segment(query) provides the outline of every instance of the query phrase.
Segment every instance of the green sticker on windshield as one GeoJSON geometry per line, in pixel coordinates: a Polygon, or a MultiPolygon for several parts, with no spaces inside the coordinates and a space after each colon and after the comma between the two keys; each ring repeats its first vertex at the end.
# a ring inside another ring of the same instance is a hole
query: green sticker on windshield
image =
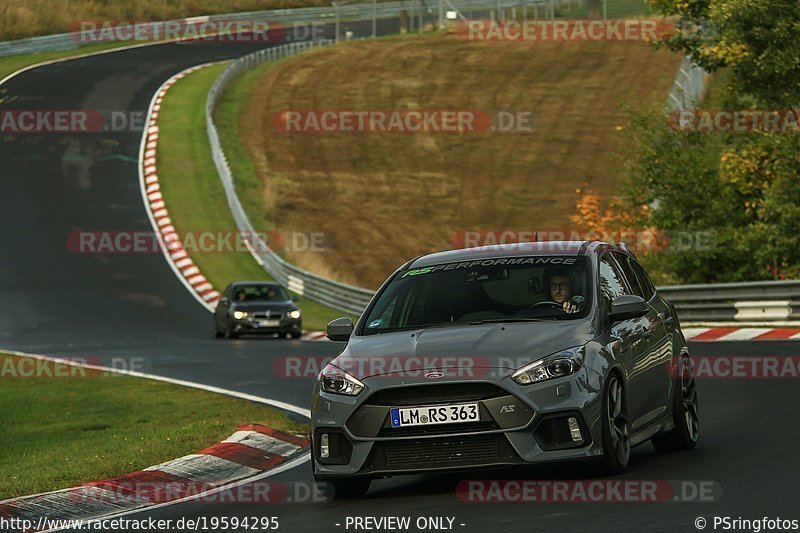
{"type": "Polygon", "coordinates": [[[413,276],[430,273],[432,270],[433,272],[434,267],[426,267],[424,268],[417,269],[413,270],[410,270],[403,274],[404,275],[400,278],[405,278],[409,276],[413,276]]]}

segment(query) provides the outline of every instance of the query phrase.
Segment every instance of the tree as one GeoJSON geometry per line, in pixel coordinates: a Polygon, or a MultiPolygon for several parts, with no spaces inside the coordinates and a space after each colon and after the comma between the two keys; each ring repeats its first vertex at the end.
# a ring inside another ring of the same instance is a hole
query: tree
{"type": "Polygon", "coordinates": [[[710,71],[726,67],[730,69],[737,89],[754,97],[758,105],[792,107],[800,104],[800,3],[796,0],[651,0],[652,5],[665,16],[675,17],[678,23],[673,30],[662,37],[661,42],[673,50],[690,54],[696,63],[710,71]]]}

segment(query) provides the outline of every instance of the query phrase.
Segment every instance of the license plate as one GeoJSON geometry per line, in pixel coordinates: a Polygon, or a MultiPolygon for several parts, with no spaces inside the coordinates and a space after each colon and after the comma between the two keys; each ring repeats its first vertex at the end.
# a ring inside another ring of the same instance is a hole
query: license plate
{"type": "Polygon", "coordinates": [[[280,320],[275,319],[277,320],[264,320],[258,321],[258,326],[263,327],[276,327],[280,325],[280,320]]]}
{"type": "Polygon", "coordinates": [[[466,404],[458,404],[403,408],[390,408],[391,427],[403,427],[442,424],[480,422],[479,403],[468,403],[466,404]]]}

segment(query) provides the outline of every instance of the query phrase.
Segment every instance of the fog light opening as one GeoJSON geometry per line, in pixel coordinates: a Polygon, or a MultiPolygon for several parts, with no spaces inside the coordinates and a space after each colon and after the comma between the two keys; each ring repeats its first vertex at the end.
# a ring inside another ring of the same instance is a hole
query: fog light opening
{"type": "Polygon", "coordinates": [[[329,438],[329,434],[321,434],[320,439],[320,458],[330,458],[329,438]]]}
{"type": "Polygon", "coordinates": [[[574,442],[581,442],[583,439],[579,425],[576,417],[569,417],[567,421],[569,428],[571,437],[574,442]]]}

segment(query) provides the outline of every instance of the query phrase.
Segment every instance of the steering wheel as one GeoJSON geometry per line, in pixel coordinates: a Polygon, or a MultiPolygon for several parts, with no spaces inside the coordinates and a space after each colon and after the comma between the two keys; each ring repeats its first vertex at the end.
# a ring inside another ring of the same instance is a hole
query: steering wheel
{"type": "Polygon", "coordinates": [[[528,309],[532,309],[537,307],[546,305],[554,307],[563,310],[563,304],[557,303],[559,302],[549,301],[543,301],[535,303],[528,307],[528,309]]]}

